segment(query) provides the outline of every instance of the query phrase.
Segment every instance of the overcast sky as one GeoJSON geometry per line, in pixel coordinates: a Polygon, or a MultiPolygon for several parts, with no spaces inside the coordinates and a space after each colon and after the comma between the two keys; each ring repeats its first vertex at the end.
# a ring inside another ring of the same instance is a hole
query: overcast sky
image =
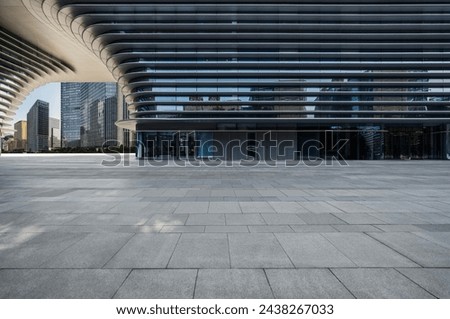
{"type": "Polygon", "coordinates": [[[50,117],[52,117],[60,119],[60,83],[51,83],[40,87],[36,89],[29,94],[26,99],[19,108],[15,117],[14,118],[14,123],[20,120],[26,120],[28,112],[37,99],[43,100],[49,103],[49,109],[50,117]]]}

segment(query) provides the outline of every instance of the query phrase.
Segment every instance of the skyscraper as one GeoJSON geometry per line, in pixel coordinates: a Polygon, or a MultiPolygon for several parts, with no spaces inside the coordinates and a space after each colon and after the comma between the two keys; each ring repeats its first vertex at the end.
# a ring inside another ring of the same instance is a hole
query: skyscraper
{"type": "Polygon", "coordinates": [[[114,124],[117,120],[117,84],[106,82],[88,82],[86,83],[61,83],[61,133],[63,142],[66,146],[71,147],[79,146],[86,147],[96,147],[101,146],[108,139],[117,139],[117,129],[114,124]],[[105,128],[109,128],[113,126],[116,132],[112,136],[109,132],[108,138],[105,134],[105,128]],[[104,113],[107,108],[108,112],[104,113]]]}
{"type": "Polygon", "coordinates": [[[63,142],[63,146],[79,146],[80,142],[80,124],[81,118],[80,114],[81,100],[80,96],[82,83],[65,82],[67,83],[61,83],[61,138],[63,142]]]}
{"type": "Polygon", "coordinates": [[[17,150],[27,150],[27,121],[22,120],[15,123],[14,126],[15,133],[14,134],[15,145],[14,149],[17,150]]]}
{"type": "Polygon", "coordinates": [[[108,83],[102,82],[100,83],[82,83],[80,91],[81,101],[80,114],[81,112],[80,131],[80,139],[82,147],[95,147],[102,146],[104,139],[102,131],[104,127],[104,117],[101,108],[104,107],[104,102],[110,98],[114,98],[115,102],[115,111],[116,117],[114,118],[109,117],[113,124],[117,119],[117,102],[116,98],[117,90],[117,83],[108,83]]]}
{"type": "Polygon", "coordinates": [[[60,120],[55,118],[50,117],[49,120],[49,148],[53,150],[53,149],[62,147],[61,146],[61,135],[60,124],[60,120]]]}
{"type": "Polygon", "coordinates": [[[28,151],[35,152],[48,151],[49,125],[49,103],[41,100],[37,100],[31,108],[27,115],[27,131],[28,151]]]}

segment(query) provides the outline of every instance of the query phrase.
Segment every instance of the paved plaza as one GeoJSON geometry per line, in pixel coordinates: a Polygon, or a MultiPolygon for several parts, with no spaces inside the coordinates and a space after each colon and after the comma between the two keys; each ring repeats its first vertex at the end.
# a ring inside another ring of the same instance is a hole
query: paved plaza
{"type": "Polygon", "coordinates": [[[303,165],[292,167],[266,165],[222,167],[140,166],[132,157],[129,167],[123,164],[114,167],[101,165],[106,155],[4,155],[0,156],[0,298],[450,298],[450,161],[393,161],[349,162],[347,167],[338,165],[314,167],[303,165]]]}

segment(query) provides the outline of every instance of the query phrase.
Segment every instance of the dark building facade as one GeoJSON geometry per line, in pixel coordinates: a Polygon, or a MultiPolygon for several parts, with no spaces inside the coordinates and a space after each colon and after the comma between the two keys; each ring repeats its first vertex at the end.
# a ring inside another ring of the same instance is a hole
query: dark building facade
{"type": "Polygon", "coordinates": [[[80,146],[80,137],[81,115],[80,111],[81,105],[81,87],[82,83],[74,82],[65,82],[61,84],[61,137],[63,146],[68,147],[75,147],[80,146]]]}
{"type": "MultiPolygon", "coordinates": [[[[62,0],[29,0],[27,8],[46,22],[58,27],[69,36],[75,37],[100,59],[118,82],[121,91],[125,96],[130,118],[116,122],[118,126],[136,133],[138,157],[175,156],[220,157],[230,159],[254,157],[270,159],[308,157],[312,153],[323,158],[336,155],[336,141],[347,141],[339,150],[346,159],[449,159],[448,126],[450,122],[450,36],[450,3],[446,1],[404,0],[367,0],[361,1],[339,0],[275,0],[210,1],[196,0],[115,2],[104,0],[90,1],[62,0]],[[42,8],[52,8],[50,15],[42,8]]],[[[86,133],[90,121],[80,124],[86,133]]],[[[86,106],[82,111],[89,115],[86,106]]]]}
{"type": "Polygon", "coordinates": [[[117,120],[117,83],[109,83],[101,82],[99,83],[81,83],[81,106],[80,111],[81,115],[80,128],[80,138],[82,147],[101,147],[105,141],[104,131],[106,126],[114,125],[117,120]],[[108,105],[108,110],[111,103],[115,103],[115,111],[109,116],[105,117],[105,105],[108,105]],[[105,119],[109,119],[110,123],[105,123],[105,119]]]}
{"type": "Polygon", "coordinates": [[[49,103],[41,100],[37,100],[33,105],[30,110],[27,114],[27,134],[28,152],[37,152],[48,151],[49,147],[49,103]]]}
{"type": "Polygon", "coordinates": [[[108,82],[70,82],[66,83],[61,83],[61,121],[63,145],[69,147],[101,147],[105,141],[109,140],[111,145],[113,144],[112,140],[117,140],[117,133],[118,129],[115,125],[117,118],[118,109],[117,96],[117,84],[108,82]]]}
{"type": "Polygon", "coordinates": [[[99,48],[109,47],[106,51],[127,96],[132,118],[119,125],[134,124],[141,149],[138,156],[177,155],[188,132],[197,147],[191,148],[191,155],[202,157],[247,158],[257,152],[259,157],[273,159],[308,156],[305,145],[314,141],[318,157],[334,155],[333,151],[327,152],[337,140],[348,141],[340,151],[346,159],[372,159],[447,158],[449,153],[446,140],[450,103],[445,98],[449,93],[449,28],[445,17],[450,11],[450,4],[415,1],[358,1],[264,1],[259,5],[251,1],[212,3],[197,1],[157,2],[141,8],[148,16],[141,16],[132,22],[123,22],[129,28],[120,33],[120,24],[101,32],[91,28],[99,48]],[[241,152],[225,151],[230,144],[240,144],[241,152]],[[250,140],[253,145],[250,152],[246,147],[250,140]]]}

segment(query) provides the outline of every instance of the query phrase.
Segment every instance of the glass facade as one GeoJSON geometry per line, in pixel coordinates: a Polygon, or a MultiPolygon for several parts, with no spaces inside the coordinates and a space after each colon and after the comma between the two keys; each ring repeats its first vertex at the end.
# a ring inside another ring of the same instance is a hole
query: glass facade
{"type": "Polygon", "coordinates": [[[35,152],[48,151],[49,147],[49,103],[41,100],[37,100],[33,105],[30,110],[27,114],[27,132],[28,152],[35,152]]]}
{"type": "Polygon", "coordinates": [[[81,83],[73,82],[66,82],[61,84],[61,137],[63,142],[63,146],[79,146],[80,140],[80,123],[81,119],[80,114],[81,99],[80,95],[81,91],[81,83]]]}
{"type": "MultiPolygon", "coordinates": [[[[212,138],[228,144],[228,138],[247,139],[250,133],[260,145],[264,144],[259,135],[273,131],[279,142],[291,141],[295,146],[292,152],[302,157],[303,142],[314,139],[324,145],[330,142],[325,139],[328,131],[348,141],[343,151],[348,159],[421,158],[447,158],[447,126],[450,120],[450,27],[448,23],[450,4],[446,1],[371,0],[363,1],[334,0],[236,1],[135,1],[126,4],[107,1],[34,0],[53,9],[52,15],[65,23],[62,27],[72,34],[79,35],[80,40],[101,58],[119,82],[130,111],[130,118],[119,122],[120,127],[135,130],[141,145],[158,135],[196,132],[199,140],[212,138]]],[[[199,151],[210,156],[214,148],[199,151]]],[[[138,153],[145,157],[146,149],[138,153]]]]}

